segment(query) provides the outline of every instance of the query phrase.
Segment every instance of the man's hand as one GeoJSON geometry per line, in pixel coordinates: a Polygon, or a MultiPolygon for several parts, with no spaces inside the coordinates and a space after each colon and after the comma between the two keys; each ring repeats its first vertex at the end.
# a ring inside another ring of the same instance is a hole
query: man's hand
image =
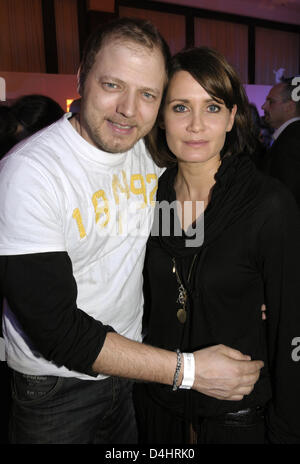
{"type": "Polygon", "coordinates": [[[251,361],[250,357],[236,350],[223,345],[217,345],[194,352],[195,360],[195,380],[192,388],[206,395],[222,400],[231,400],[238,401],[243,399],[244,395],[248,395],[253,389],[255,384],[259,377],[260,371],[264,364],[262,361],[251,361]]]}

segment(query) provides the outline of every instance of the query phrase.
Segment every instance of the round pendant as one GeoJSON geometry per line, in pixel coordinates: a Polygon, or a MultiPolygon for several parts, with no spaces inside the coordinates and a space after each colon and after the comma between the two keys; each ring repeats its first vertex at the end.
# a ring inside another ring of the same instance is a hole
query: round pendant
{"type": "Polygon", "coordinates": [[[177,317],[180,323],[184,324],[186,320],[186,316],[187,314],[185,309],[182,308],[177,311],[177,317]]]}

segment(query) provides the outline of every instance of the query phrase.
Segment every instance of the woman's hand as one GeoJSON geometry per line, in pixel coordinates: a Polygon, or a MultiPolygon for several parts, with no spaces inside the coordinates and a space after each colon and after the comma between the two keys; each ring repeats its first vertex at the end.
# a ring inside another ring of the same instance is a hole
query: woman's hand
{"type": "Polygon", "coordinates": [[[262,316],[262,320],[266,320],[267,319],[266,312],[267,309],[264,303],[261,307],[262,316]]]}

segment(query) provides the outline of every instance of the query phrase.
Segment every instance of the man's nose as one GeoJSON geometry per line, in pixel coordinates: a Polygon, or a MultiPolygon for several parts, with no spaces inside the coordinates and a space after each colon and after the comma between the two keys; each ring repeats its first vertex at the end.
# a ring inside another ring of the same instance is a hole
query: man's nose
{"type": "Polygon", "coordinates": [[[135,116],[137,110],[137,106],[136,95],[130,91],[126,91],[121,95],[118,101],[117,108],[117,112],[127,118],[130,118],[135,116]]]}

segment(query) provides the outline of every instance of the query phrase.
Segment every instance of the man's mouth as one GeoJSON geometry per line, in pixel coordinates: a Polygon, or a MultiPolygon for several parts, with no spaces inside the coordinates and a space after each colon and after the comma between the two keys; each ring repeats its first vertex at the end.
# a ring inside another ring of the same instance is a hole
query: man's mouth
{"type": "Polygon", "coordinates": [[[131,132],[135,127],[135,125],[125,124],[120,123],[109,120],[107,120],[107,122],[112,129],[116,132],[122,134],[127,134],[131,132]]]}

